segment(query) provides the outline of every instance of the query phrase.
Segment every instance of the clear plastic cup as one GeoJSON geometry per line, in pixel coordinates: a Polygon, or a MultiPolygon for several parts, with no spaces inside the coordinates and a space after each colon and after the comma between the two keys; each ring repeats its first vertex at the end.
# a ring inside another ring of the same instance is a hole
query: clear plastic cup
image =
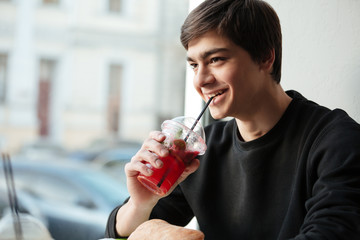
{"type": "Polygon", "coordinates": [[[20,213],[19,212],[20,227],[21,229],[16,230],[13,223],[17,224],[17,218],[14,218],[12,214],[8,214],[3,217],[0,221],[0,240],[11,240],[20,239],[18,236],[21,235],[22,240],[53,240],[50,233],[42,222],[36,218],[28,214],[20,213]]]}
{"type": "Polygon", "coordinates": [[[151,176],[147,176],[139,174],[138,179],[145,187],[154,193],[160,195],[165,195],[178,179],[181,175],[186,167],[196,156],[204,154],[206,150],[205,137],[205,132],[200,122],[197,123],[192,131],[191,128],[195,122],[194,118],[181,116],[183,117],[177,117],[171,120],[164,121],[161,126],[162,131],[166,137],[163,143],[169,150],[169,155],[166,157],[160,157],[163,163],[163,167],[158,169],[147,163],[148,167],[154,172],[151,176]]]}

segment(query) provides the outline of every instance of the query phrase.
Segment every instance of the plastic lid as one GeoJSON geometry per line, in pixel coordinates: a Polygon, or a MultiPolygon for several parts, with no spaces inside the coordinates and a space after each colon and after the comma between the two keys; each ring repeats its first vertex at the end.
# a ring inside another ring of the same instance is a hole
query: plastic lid
{"type": "MultiPolygon", "coordinates": [[[[190,130],[195,122],[196,120],[195,118],[191,117],[180,116],[172,119],[172,121],[175,121],[185,126],[190,130]]],[[[199,120],[195,126],[193,130],[196,133],[204,140],[204,142],[206,141],[205,136],[205,134],[204,129],[202,125],[199,120]]]]}

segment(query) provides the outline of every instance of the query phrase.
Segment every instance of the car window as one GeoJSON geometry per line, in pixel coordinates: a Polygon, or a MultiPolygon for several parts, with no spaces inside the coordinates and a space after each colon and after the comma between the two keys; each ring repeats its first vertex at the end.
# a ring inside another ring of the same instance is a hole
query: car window
{"type": "Polygon", "coordinates": [[[21,174],[21,177],[17,177],[17,184],[24,190],[29,193],[34,197],[45,202],[52,204],[57,204],[54,206],[65,205],[79,205],[80,202],[88,202],[91,200],[87,199],[87,194],[83,190],[76,186],[68,182],[58,178],[52,175],[39,175],[32,173],[25,172],[21,174]]]}
{"type": "Polygon", "coordinates": [[[111,179],[107,176],[103,174],[96,172],[92,172],[91,174],[87,173],[78,174],[77,177],[79,178],[88,185],[90,185],[92,190],[98,194],[106,197],[102,198],[111,206],[115,206],[124,201],[128,196],[129,195],[126,186],[118,183],[111,179]]]}

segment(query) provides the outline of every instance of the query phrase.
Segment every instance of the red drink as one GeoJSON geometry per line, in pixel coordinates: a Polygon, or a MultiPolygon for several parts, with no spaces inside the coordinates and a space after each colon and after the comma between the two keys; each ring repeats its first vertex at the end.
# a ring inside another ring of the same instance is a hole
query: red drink
{"type": "Polygon", "coordinates": [[[159,195],[165,195],[177,180],[183,172],[187,164],[189,164],[199,153],[198,151],[192,152],[194,151],[189,151],[178,149],[170,148],[170,154],[166,157],[160,158],[163,163],[163,167],[159,169],[155,168],[150,165],[149,166],[153,173],[150,177],[139,175],[138,180],[146,187],[150,190],[159,195]]]}
{"type": "Polygon", "coordinates": [[[206,145],[204,140],[205,136],[204,131],[200,123],[193,131],[187,126],[195,123],[193,118],[179,117],[172,120],[166,120],[162,125],[162,132],[167,136],[163,144],[169,148],[169,156],[162,158],[163,166],[159,169],[152,166],[151,164],[144,162],[154,173],[150,176],[145,176],[139,173],[138,179],[144,186],[154,193],[160,195],[165,195],[178,179],[181,175],[186,167],[196,156],[204,153],[206,149],[206,145]]]}

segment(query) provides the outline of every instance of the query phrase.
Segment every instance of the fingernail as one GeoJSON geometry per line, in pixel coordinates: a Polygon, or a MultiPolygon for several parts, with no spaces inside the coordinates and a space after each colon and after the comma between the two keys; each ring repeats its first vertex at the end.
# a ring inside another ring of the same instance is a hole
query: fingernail
{"type": "Polygon", "coordinates": [[[149,167],[147,170],[149,176],[153,174],[153,169],[152,171],[149,167]]]}
{"type": "Polygon", "coordinates": [[[168,150],[164,149],[161,150],[161,155],[163,156],[167,156],[166,155],[168,152],[168,150]]]}
{"type": "Polygon", "coordinates": [[[155,162],[156,166],[160,168],[161,167],[163,166],[163,162],[160,160],[156,160],[155,162]]]}

